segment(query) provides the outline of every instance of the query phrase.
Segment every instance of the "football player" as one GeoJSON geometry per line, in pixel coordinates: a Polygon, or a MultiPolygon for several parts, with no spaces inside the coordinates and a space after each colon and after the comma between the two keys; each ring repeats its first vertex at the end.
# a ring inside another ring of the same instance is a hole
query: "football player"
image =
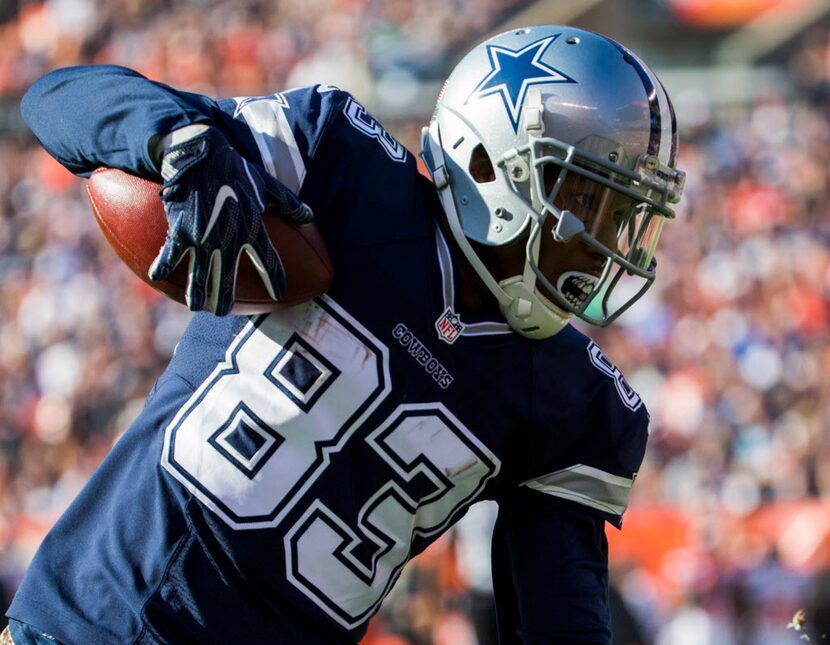
{"type": "Polygon", "coordinates": [[[502,33],[472,50],[448,77],[423,140],[422,155],[433,181],[419,174],[415,159],[351,95],[327,85],[256,97],[216,100],[170,88],[122,67],[98,66],[60,69],[37,81],[22,100],[23,115],[45,148],[66,167],[83,177],[102,165],[163,181],[170,235],[151,271],[160,280],[181,260],[190,263],[189,304],[197,313],[138,417],[40,547],[8,611],[15,643],[355,643],[405,565],[483,498],[497,501],[500,510],[493,541],[493,569],[501,643],[610,643],[605,522],[619,527],[645,449],[650,418],[639,396],[596,345],[568,323],[574,316],[606,326],[640,296],[655,278],[655,243],[682,190],[673,107],[659,80],[635,54],[607,37],[564,26],[538,26],[502,33]],[[236,259],[243,250],[254,258],[276,299],[284,282],[280,261],[261,227],[262,208],[270,201],[291,221],[314,220],[325,239],[336,273],[328,294],[284,312],[248,317],[222,316],[232,305],[236,259]]]}

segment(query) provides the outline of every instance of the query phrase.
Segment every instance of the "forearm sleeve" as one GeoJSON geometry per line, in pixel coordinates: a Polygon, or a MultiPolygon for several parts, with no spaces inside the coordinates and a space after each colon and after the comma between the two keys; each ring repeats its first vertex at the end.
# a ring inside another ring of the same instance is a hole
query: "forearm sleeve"
{"type": "Polygon", "coordinates": [[[22,116],[46,150],[74,174],[87,175],[99,166],[120,168],[145,177],[158,177],[158,172],[150,150],[151,139],[193,123],[212,123],[222,115],[215,101],[207,97],[177,90],[158,82],[151,81],[134,71],[121,67],[108,65],[68,67],[50,72],[34,83],[24,96],[21,103],[22,116]]]}

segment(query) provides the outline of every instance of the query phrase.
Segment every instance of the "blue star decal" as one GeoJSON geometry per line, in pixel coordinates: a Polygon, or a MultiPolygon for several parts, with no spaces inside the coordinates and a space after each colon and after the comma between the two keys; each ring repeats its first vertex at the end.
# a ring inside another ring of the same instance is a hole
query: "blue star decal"
{"type": "Polygon", "coordinates": [[[514,131],[517,131],[522,107],[528,88],[533,85],[553,83],[575,83],[576,81],[550,66],[540,60],[549,45],[558,38],[559,33],[534,42],[517,51],[494,45],[486,45],[492,69],[473,91],[466,102],[476,98],[482,98],[495,94],[499,94],[508,112],[514,131]]]}

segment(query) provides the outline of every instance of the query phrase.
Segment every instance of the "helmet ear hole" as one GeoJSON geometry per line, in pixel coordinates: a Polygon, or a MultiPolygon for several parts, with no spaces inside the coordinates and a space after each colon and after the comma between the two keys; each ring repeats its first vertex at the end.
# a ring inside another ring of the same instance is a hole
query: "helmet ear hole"
{"type": "Polygon", "coordinates": [[[470,158],[469,169],[470,174],[477,183],[488,183],[495,180],[495,173],[493,165],[483,145],[480,142],[473,150],[470,158]]]}

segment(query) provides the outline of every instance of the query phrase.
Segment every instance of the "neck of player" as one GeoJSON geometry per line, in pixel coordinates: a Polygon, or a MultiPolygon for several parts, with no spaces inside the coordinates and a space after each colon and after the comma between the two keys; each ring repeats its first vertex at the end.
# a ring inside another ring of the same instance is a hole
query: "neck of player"
{"type": "MultiPolygon", "coordinates": [[[[498,301],[489,290],[456,242],[445,216],[441,216],[438,221],[442,232],[449,245],[453,266],[455,298],[457,311],[464,322],[465,315],[497,321],[503,320],[498,301]]],[[[499,281],[521,272],[516,268],[522,266],[524,255],[524,244],[520,243],[506,247],[491,247],[471,241],[471,245],[482,261],[490,270],[496,280],[499,281]]]]}

